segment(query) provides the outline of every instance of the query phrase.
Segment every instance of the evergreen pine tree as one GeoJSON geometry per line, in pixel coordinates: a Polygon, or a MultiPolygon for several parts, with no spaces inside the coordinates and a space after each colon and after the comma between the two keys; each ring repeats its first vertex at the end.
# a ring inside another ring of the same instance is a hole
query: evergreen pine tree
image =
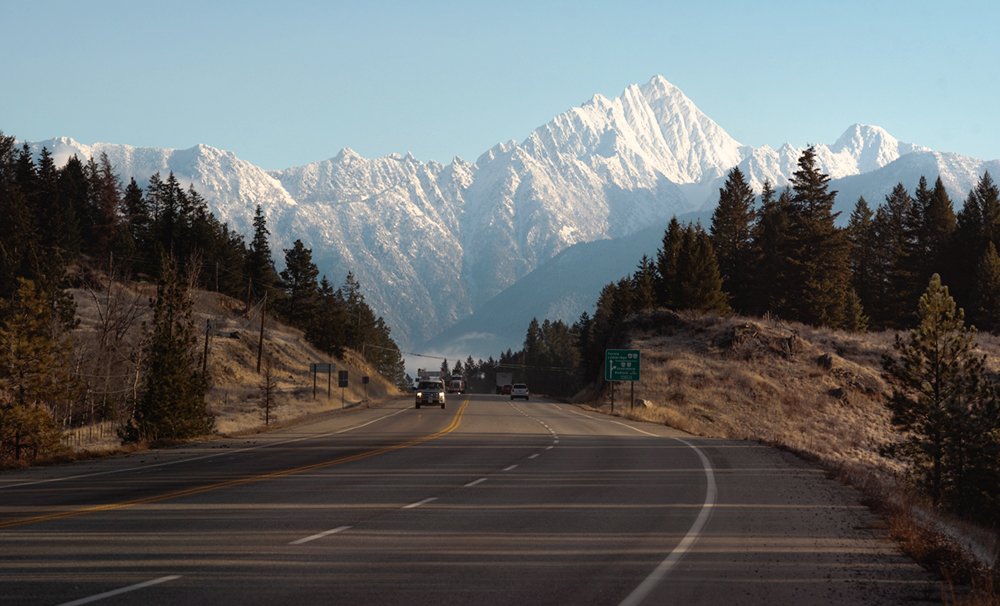
{"type": "Polygon", "coordinates": [[[951,250],[949,268],[954,277],[954,289],[957,300],[968,305],[972,300],[975,287],[975,270],[988,242],[992,241],[996,245],[1000,244],[1000,203],[997,187],[987,171],[969,193],[963,206],[956,218],[956,229],[951,250]]]}
{"type": "Polygon", "coordinates": [[[254,233],[249,246],[246,267],[249,280],[256,299],[259,300],[274,290],[279,278],[274,265],[268,238],[270,233],[266,225],[266,219],[260,205],[257,205],[253,219],[254,233]]]}
{"type": "Polygon", "coordinates": [[[346,334],[347,338],[346,346],[360,351],[365,342],[369,341],[376,323],[376,318],[374,313],[368,305],[361,290],[361,286],[351,271],[347,273],[344,283],[340,289],[342,299],[345,304],[345,310],[348,318],[346,334]]]}
{"type": "Polygon", "coordinates": [[[845,305],[845,315],[844,328],[849,331],[856,332],[863,332],[867,330],[869,319],[865,312],[861,299],[852,287],[848,292],[847,299],[845,305]]]}
{"type": "Polygon", "coordinates": [[[791,222],[791,193],[787,188],[776,198],[769,182],[764,182],[761,198],[761,208],[754,226],[752,255],[756,268],[753,281],[751,310],[756,314],[775,313],[782,314],[787,307],[786,300],[790,283],[790,263],[789,259],[791,244],[789,231],[791,222]]]}
{"type": "Polygon", "coordinates": [[[121,205],[121,185],[106,153],[102,153],[96,171],[90,177],[90,190],[93,202],[93,217],[92,234],[93,240],[89,242],[91,253],[99,264],[106,266],[110,257],[117,248],[120,257],[122,249],[124,230],[118,213],[121,205]]]}
{"type": "Polygon", "coordinates": [[[64,204],[68,201],[61,195],[60,174],[48,149],[43,148],[40,156],[36,183],[38,187],[35,210],[35,223],[39,230],[40,239],[39,243],[43,254],[57,256],[61,261],[68,262],[73,260],[79,252],[79,235],[72,204],[64,204]]]}
{"type": "Polygon", "coordinates": [[[917,251],[917,233],[913,224],[914,202],[903,185],[899,182],[886,197],[885,203],[878,211],[874,222],[875,238],[878,243],[874,256],[880,291],[877,295],[877,303],[872,309],[873,318],[877,326],[898,328],[913,324],[912,303],[920,295],[916,280],[915,266],[919,263],[917,251]]]}
{"type": "Polygon", "coordinates": [[[836,214],[832,210],[836,192],[828,190],[829,176],[820,171],[816,161],[814,148],[810,147],[804,151],[798,162],[798,169],[791,178],[793,192],[789,231],[791,242],[791,254],[787,255],[790,282],[785,307],[789,317],[809,324],[839,327],[845,324],[844,314],[850,280],[848,257],[848,245],[844,233],[835,224],[836,214]]]}
{"type": "Polygon", "coordinates": [[[345,304],[339,291],[335,291],[324,274],[319,284],[318,295],[319,302],[317,310],[310,325],[306,330],[306,336],[307,340],[321,350],[330,354],[342,357],[347,339],[346,332],[348,317],[345,304]]]}
{"type": "Polygon", "coordinates": [[[879,300],[878,296],[881,290],[875,266],[875,261],[878,255],[878,243],[874,227],[873,219],[874,215],[864,198],[860,196],[848,221],[847,236],[850,247],[850,262],[853,290],[863,310],[870,310],[874,308],[879,300]]]}
{"type": "Polygon", "coordinates": [[[975,284],[973,294],[973,312],[970,318],[977,328],[992,332],[1000,331],[1000,257],[993,242],[988,242],[984,253],[977,266],[975,284]]]}
{"type": "MultiPolygon", "coordinates": [[[[932,274],[939,273],[945,281],[954,282],[946,263],[950,244],[956,229],[956,218],[952,201],[948,195],[941,179],[938,177],[926,203],[924,211],[924,221],[921,232],[922,249],[925,255],[920,264],[918,277],[921,283],[926,283],[932,274]]],[[[919,201],[923,196],[918,196],[919,201]]]]}
{"type": "MultiPolygon", "coordinates": [[[[32,259],[39,255],[40,239],[36,229],[29,196],[24,192],[20,180],[34,177],[21,177],[23,153],[17,151],[14,138],[0,134],[0,298],[9,300],[15,297],[20,287],[19,278],[30,278],[34,275],[32,259]]],[[[30,155],[26,159],[29,168],[33,170],[30,155]]]]}
{"type": "Polygon", "coordinates": [[[656,306],[656,268],[654,262],[644,254],[632,278],[632,290],[634,294],[634,303],[637,311],[641,311],[651,309],[656,306]]]}
{"type": "Polygon", "coordinates": [[[751,306],[751,277],[752,267],[751,251],[752,243],[751,232],[756,214],[754,208],[755,196],[739,167],[735,167],[729,171],[724,187],[719,190],[719,201],[711,219],[710,234],[723,283],[723,289],[730,294],[733,307],[740,313],[747,313],[751,306]]]}
{"type": "Polygon", "coordinates": [[[657,306],[671,307],[675,306],[673,290],[676,286],[677,272],[676,274],[677,259],[683,237],[683,231],[676,217],[672,217],[665,231],[661,248],[657,251],[656,266],[656,272],[657,280],[655,286],[657,306]]]}
{"type": "MultiPolygon", "coordinates": [[[[935,273],[919,302],[919,325],[911,331],[907,339],[897,336],[894,347],[898,357],[885,356],[883,366],[893,382],[893,390],[888,404],[892,414],[892,423],[904,432],[894,450],[908,464],[914,480],[928,491],[934,503],[956,511],[979,510],[982,504],[981,486],[977,488],[971,480],[989,478],[997,462],[990,462],[992,433],[998,428],[996,398],[985,382],[984,358],[975,354],[975,329],[965,326],[963,313],[935,273]]],[[[995,481],[985,488],[996,491],[995,481]]]]}
{"type": "Polygon", "coordinates": [[[76,395],[77,386],[70,374],[66,356],[70,348],[63,324],[54,312],[53,302],[46,291],[37,287],[32,281],[21,278],[16,295],[8,301],[0,301],[0,462],[19,461],[25,458],[34,459],[41,455],[50,454],[59,448],[60,433],[52,412],[64,406],[76,395]]]}
{"type": "Polygon", "coordinates": [[[699,226],[689,226],[685,230],[677,265],[677,305],[679,309],[689,309],[711,313],[726,313],[730,311],[726,294],[722,288],[722,280],[710,238],[699,226]]]}
{"type": "Polygon", "coordinates": [[[122,213],[125,218],[125,223],[128,227],[129,237],[132,243],[133,254],[143,257],[134,261],[139,264],[139,271],[148,271],[148,267],[152,264],[147,256],[150,242],[149,230],[152,219],[146,199],[139,184],[132,178],[125,187],[125,192],[122,196],[122,213]]]}
{"type": "Polygon", "coordinates": [[[312,251],[304,246],[301,240],[296,240],[291,249],[285,249],[285,268],[280,274],[284,296],[277,308],[281,311],[284,318],[293,326],[305,329],[312,323],[317,312],[320,301],[317,281],[318,269],[312,261],[312,251]]]}
{"type": "Polygon", "coordinates": [[[167,257],[161,263],[163,270],[155,299],[151,301],[153,316],[145,341],[143,360],[143,384],[129,424],[122,429],[121,437],[127,441],[170,439],[183,439],[209,433],[213,429],[214,419],[205,401],[209,378],[201,372],[196,330],[192,320],[193,304],[190,295],[189,279],[178,272],[176,261],[167,257]]]}

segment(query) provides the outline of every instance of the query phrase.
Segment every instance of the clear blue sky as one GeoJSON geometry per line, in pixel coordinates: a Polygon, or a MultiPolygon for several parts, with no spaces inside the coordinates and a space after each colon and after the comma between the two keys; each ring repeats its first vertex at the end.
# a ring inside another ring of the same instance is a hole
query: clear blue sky
{"type": "Polygon", "coordinates": [[[831,143],[853,122],[879,124],[901,140],[987,159],[1000,159],[1000,1],[892,0],[672,2],[502,0],[453,2],[428,0],[388,1],[110,1],[0,0],[4,49],[0,55],[0,130],[21,139],[38,140],[65,135],[90,144],[98,141],[183,149],[203,142],[272,170],[329,158],[348,146],[367,156],[410,151],[419,159],[447,162],[455,155],[471,160],[499,141],[525,138],[531,130],[596,93],[617,97],[625,86],[661,74],[682,89],[706,113],[743,144],[831,143]]]}

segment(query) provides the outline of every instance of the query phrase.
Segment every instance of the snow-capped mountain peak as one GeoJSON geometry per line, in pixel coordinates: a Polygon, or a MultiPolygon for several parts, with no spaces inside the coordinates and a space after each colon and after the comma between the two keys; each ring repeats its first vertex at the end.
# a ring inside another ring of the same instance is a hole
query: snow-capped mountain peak
{"type": "MultiPolygon", "coordinates": [[[[144,148],[98,143],[88,146],[66,137],[34,144],[37,152],[45,145],[59,165],[75,154],[84,159],[106,153],[122,178],[145,184],[153,173],[173,173],[184,185],[193,184],[219,218],[247,234],[256,204],[266,212],[279,266],[281,250],[298,238],[311,248],[320,271],[336,283],[350,270],[358,277],[372,306],[385,317],[401,345],[418,345],[483,306],[496,295],[570,246],[604,239],[626,237],[667,223],[671,215],[712,208],[727,171],[738,165],[758,192],[765,179],[782,188],[796,169],[802,149],[787,143],[776,148],[741,145],[662,75],[643,84],[630,84],[614,99],[597,94],[579,106],[566,110],[521,139],[498,143],[470,163],[457,157],[448,164],[421,161],[409,153],[367,158],[347,146],[327,160],[277,171],[264,171],[229,152],[201,144],[184,150],[144,148]]],[[[926,148],[901,142],[880,127],[855,123],[832,145],[815,145],[819,165],[849,197],[863,194],[875,201],[883,179],[908,179],[915,170],[939,170],[949,187],[963,188],[983,165],[974,159],[926,154],[926,148]]]]}

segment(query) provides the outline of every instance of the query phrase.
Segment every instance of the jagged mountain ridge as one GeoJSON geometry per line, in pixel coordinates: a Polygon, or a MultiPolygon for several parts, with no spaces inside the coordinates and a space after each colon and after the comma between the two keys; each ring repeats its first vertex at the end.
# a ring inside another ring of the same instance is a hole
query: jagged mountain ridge
{"type": "MultiPolygon", "coordinates": [[[[658,75],[644,85],[629,85],[620,97],[609,99],[599,95],[542,125],[522,141],[497,144],[472,163],[456,158],[446,165],[396,154],[370,160],[348,149],[327,160],[278,171],[265,171],[225,151],[203,145],[184,150],[153,149],[109,144],[84,145],[65,137],[34,144],[50,148],[59,162],[75,153],[85,158],[105,152],[122,176],[144,183],[151,174],[173,172],[184,184],[193,183],[219,218],[247,234],[254,206],[260,203],[268,217],[276,257],[298,237],[312,249],[318,267],[336,283],[350,269],[359,279],[371,304],[385,317],[401,344],[418,345],[465,317],[560,252],[576,244],[630,235],[651,226],[664,225],[671,215],[695,212],[713,205],[726,171],[738,164],[757,190],[766,178],[779,187],[787,183],[802,150],[787,144],[777,149],[744,147],[704,114],[677,88],[658,75]]],[[[876,126],[852,125],[833,145],[815,145],[822,170],[839,179],[880,174],[886,167],[933,152],[898,140],[876,126]]],[[[955,192],[968,189],[970,177],[983,163],[951,154],[939,154],[938,167],[962,166],[961,175],[948,176],[955,192]]],[[[911,161],[904,166],[924,167],[929,164],[911,161]]],[[[860,189],[874,186],[859,178],[860,189]]]]}

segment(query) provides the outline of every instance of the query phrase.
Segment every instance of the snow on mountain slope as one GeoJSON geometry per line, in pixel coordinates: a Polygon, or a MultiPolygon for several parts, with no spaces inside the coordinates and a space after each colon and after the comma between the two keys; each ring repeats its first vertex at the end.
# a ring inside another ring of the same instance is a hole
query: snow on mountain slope
{"type": "Polygon", "coordinates": [[[891,163],[876,170],[831,181],[830,188],[838,192],[833,210],[841,212],[838,222],[845,224],[859,197],[864,196],[870,207],[874,208],[884,203],[886,197],[897,183],[901,183],[913,195],[921,176],[926,177],[929,187],[933,187],[936,179],[940,177],[957,211],[961,208],[968,194],[974,187],[984,172],[988,171],[992,175],[1000,175],[1000,160],[984,161],[952,153],[921,151],[903,156],[891,163]]]}
{"type": "Polygon", "coordinates": [[[474,305],[484,302],[560,251],[577,243],[627,235],[693,207],[676,185],[718,176],[740,160],[740,145],[698,109],[680,90],[658,76],[643,86],[629,85],[621,97],[610,100],[598,94],[582,106],[569,110],[540,127],[520,143],[501,143],[478,158],[476,177],[466,193],[468,213],[462,242],[466,254],[470,291],[474,305]]]}
{"type": "Polygon", "coordinates": [[[426,338],[471,312],[466,289],[461,279],[463,252],[457,235],[464,202],[461,194],[471,177],[470,166],[457,158],[448,168],[436,163],[421,163],[409,155],[367,159],[350,150],[343,150],[336,158],[272,173],[299,203],[295,213],[281,230],[294,233],[313,249],[314,263],[336,284],[351,270],[364,288],[365,295],[403,341],[426,338]]]}
{"type": "MultiPolygon", "coordinates": [[[[184,150],[143,148],[100,143],[88,146],[64,137],[34,144],[36,152],[47,146],[60,165],[74,153],[85,159],[105,153],[125,181],[133,177],[143,186],[153,173],[173,173],[184,185],[193,184],[219,218],[249,234],[254,207],[260,203],[267,216],[277,263],[282,265],[283,252],[297,237],[310,247],[321,272],[338,285],[348,270],[357,276],[371,305],[387,320],[400,344],[417,346],[480,309],[499,315],[512,306],[490,304],[493,298],[568,248],[609,239],[625,240],[646,229],[662,229],[671,215],[709,216],[728,169],[739,165],[757,191],[767,179],[777,188],[787,185],[803,149],[787,144],[777,148],[741,146],[669,81],[658,75],[643,85],[630,85],[615,99],[597,95],[540,126],[522,140],[498,144],[471,163],[455,158],[448,166],[396,154],[370,160],[348,149],[327,160],[277,171],[265,171],[225,151],[203,145],[184,150]]],[[[837,209],[848,210],[860,194],[875,205],[897,181],[912,189],[921,174],[932,182],[939,174],[958,203],[985,168],[1000,172],[997,165],[900,142],[878,126],[855,124],[832,144],[815,146],[820,168],[834,178],[832,188],[841,190],[837,209]]],[[[533,315],[578,308],[583,292],[567,297],[547,297],[533,315]]],[[[573,270],[552,273],[550,288],[574,293],[573,270]]],[[[568,255],[565,262],[595,263],[581,255],[568,255]]],[[[622,276],[631,271],[636,260],[621,269],[622,276]]]]}
{"type": "MultiPolygon", "coordinates": [[[[50,150],[57,165],[62,165],[74,154],[85,161],[91,158],[98,159],[104,153],[125,183],[132,177],[144,188],[152,174],[158,173],[165,178],[171,171],[184,187],[191,185],[204,197],[214,213],[241,233],[251,233],[255,205],[260,204],[270,220],[275,220],[297,204],[277,180],[258,167],[237,157],[233,153],[204,145],[198,145],[188,149],[145,148],[105,143],[86,145],[67,137],[59,138],[34,143],[32,147],[38,152],[44,147],[50,150]]],[[[274,234],[278,243],[286,243],[280,234],[274,234]]]]}

